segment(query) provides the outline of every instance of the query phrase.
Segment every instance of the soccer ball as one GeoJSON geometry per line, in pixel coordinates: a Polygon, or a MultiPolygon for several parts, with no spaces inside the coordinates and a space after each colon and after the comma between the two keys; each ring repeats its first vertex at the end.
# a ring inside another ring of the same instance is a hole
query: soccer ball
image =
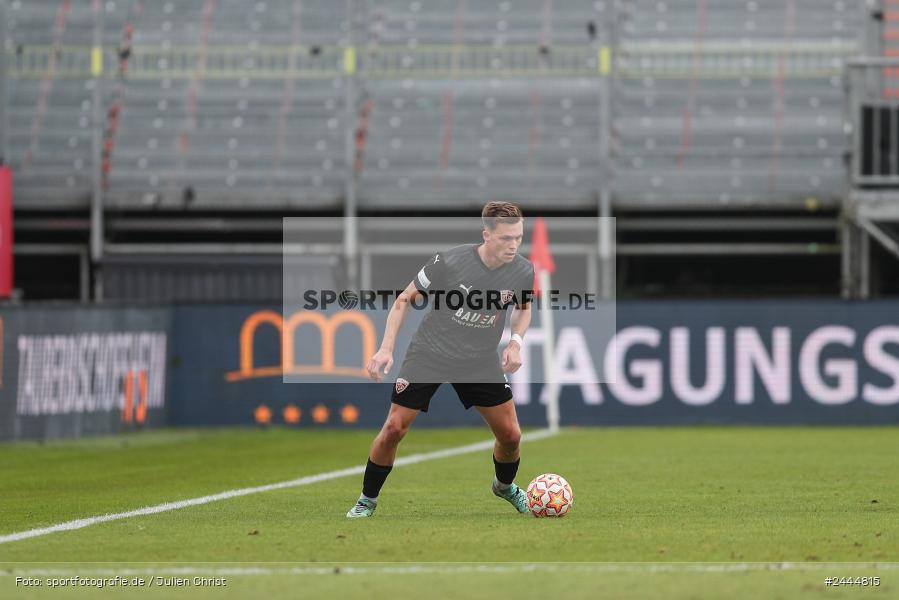
{"type": "Polygon", "coordinates": [[[568,513],[573,503],[573,492],[568,482],[560,475],[549,473],[538,476],[532,480],[527,489],[528,506],[535,517],[561,517],[568,513]]]}

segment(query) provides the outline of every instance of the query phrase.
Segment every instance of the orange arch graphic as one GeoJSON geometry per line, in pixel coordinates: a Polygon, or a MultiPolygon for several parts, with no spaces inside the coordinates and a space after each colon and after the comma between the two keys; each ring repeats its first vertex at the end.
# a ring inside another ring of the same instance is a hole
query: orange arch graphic
{"type": "Polygon", "coordinates": [[[360,311],[341,311],[331,316],[315,311],[298,311],[286,319],[274,311],[264,310],[252,314],[243,323],[240,334],[240,346],[239,369],[225,374],[226,381],[236,381],[250,378],[302,374],[323,374],[366,378],[365,362],[375,353],[376,335],[372,321],[360,311]],[[338,329],[345,325],[354,325],[362,335],[361,358],[359,367],[335,365],[335,336],[338,329]],[[280,365],[255,366],[254,361],[254,342],[257,329],[264,324],[271,324],[278,332],[281,340],[280,365]],[[296,365],[295,336],[297,328],[305,324],[313,325],[319,330],[321,338],[321,354],[322,360],[320,365],[296,365]]]}

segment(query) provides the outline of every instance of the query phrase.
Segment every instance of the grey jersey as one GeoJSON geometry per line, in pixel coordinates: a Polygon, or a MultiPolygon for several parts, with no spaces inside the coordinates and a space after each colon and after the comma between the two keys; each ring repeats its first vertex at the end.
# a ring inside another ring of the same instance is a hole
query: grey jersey
{"type": "Polygon", "coordinates": [[[533,294],[534,270],[530,261],[518,254],[512,262],[490,270],[478,255],[478,244],[467,244],[433,255],[413,279],[417,289],[428,296],[431,307],[412,339],[408,352],[428,352],[453,361],[476,361],[480,356],[495,355],[504,328],[506,309],[509,305],[518,305],[528,302],[533,294]]]}

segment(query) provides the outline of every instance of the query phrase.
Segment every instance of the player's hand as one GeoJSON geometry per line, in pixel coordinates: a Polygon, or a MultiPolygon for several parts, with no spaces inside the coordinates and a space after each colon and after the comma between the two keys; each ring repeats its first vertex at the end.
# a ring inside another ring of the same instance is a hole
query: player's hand
{"type": "Polygon", "coordinates": [[[393,364],[393,358],[392,353],[382,348],[377,351],[368,362],[366,369],[370,378],[379,383],[383,376],[387,375],[393,364]]]}
{"type": "Polygon", "coordinates": [[[520,355],[520,348],[518,342],[510,342],[507,346],[502,355],[502,370],[507,373],[514,373],[521,367],[522,363],[520,355]]]}

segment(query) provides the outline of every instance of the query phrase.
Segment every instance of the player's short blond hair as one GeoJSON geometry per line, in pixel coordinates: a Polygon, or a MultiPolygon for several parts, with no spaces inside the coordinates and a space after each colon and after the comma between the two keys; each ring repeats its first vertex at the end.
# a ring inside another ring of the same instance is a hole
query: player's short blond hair
{"type": "Polygon", "coordinates": [[[524,218],[521,209],[513,203],[501,201],[491,201],[486,204],[482,211],[482,219],[485,229],[493,231],[498,223],[516,224],[524,218]]]}

